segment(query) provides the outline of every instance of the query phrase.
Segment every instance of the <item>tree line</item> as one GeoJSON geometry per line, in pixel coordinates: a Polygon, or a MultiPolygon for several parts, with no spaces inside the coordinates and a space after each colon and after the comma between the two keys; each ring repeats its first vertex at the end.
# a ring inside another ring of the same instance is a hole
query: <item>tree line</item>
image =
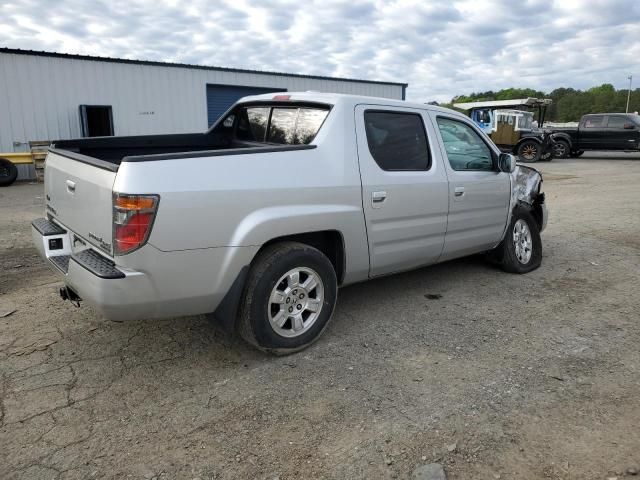
{"type": "MultiPolygon", "coordinates": [[[[497,91],[488,91],[456,96],[451,100],[451,104],[478,101],[506,100],[530,97],[545,98],[550,98],[554,101],[547,111],[547,120],[555,122],[569,122],[578,121],[582,115],[589,113],[622,112],[624,114],[627,100],[627,89],[616,90],[612,84],[604,84],[583,91],[570,88],[558,88],[548,93],[527,88],[510,88],[497,91]]],[[[640,87],[631,91],[629,106],[629,112],[636,112],[640,110],[640,87]]]]}

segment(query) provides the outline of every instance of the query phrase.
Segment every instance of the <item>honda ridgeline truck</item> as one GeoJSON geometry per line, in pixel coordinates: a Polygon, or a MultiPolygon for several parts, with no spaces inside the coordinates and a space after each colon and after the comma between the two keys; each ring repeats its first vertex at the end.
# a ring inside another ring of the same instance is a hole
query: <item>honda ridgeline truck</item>
{"type": "Polygon", "coordinates": [[[526,273],[540,266],[542,253],[540,234],[547,221],[541,175],[534,169],[516,165],[514,156],[502,153],[470,119],[449,109],[378,98],[316,93],[291,93],[246,97],[230,108],[206,134],[97,138],[55,142],[47,156],[45,176],[46,217],[32,222],[33,241],[42,257],[58,272],[64,284],[60,294],[71,301],[85,300],[109,319],[155,318],[211,313],[258,348],[280,354],[298,350],[314,342],[326,327],[336,304],[338,287],[485,251],[508,272],[526,273]]]}

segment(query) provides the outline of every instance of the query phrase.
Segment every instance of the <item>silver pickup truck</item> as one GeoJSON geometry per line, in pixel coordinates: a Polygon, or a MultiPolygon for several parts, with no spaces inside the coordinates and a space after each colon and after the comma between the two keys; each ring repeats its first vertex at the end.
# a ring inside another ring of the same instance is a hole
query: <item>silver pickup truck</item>
{"type": "Polygon", "coordinates": [[[542,253],[540,233],[547,223],[541,174],[530,168],[516,165],[514,156],[503,154],[467,117],[442,107],[376,98],[307,92],[254,96],[241,99],[206,133],[153,136],[98,138],[55,142],[47,156],[45,176],[46,217],[32,222],[33,241],[42,257],[62,276],[61,297],[78,302],[84,300],[111,319],[167,317],[211,313],[259,349],[282,353],[299,350],[317,339],[327,325],[336,303],[338,287],[485,251],[508,272],[525,273],[540,266],[542,253]]]}

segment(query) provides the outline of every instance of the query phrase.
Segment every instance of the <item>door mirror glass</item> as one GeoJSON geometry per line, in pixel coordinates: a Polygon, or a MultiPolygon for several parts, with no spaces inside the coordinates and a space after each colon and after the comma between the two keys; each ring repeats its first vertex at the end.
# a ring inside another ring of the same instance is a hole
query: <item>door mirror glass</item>
{"type": "Polygon", "coordinates": [[[623,127],[624,129],[628,129],[631,130],[635,129],[635,125],[631,123],[625,123],[623,127]]]}
{"type": "Polygon", "coordinates": [[[511,173],[515,170],[516,166],[516,158],[514,155],[506,153],[501,153],[499,156],[498,163],[499,171],[507,173],[511,173]]]}

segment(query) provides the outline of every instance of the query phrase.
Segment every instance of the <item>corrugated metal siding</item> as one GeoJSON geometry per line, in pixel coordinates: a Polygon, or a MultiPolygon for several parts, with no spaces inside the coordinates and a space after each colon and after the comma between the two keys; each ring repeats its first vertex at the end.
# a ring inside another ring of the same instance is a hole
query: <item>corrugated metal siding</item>
{"type": "Polygon", "coordinates": [[[208,126],[210,126],[230,107],[239,99],[246,96],[275,92],[280,92],[288,90],[284,87],[264,88],[225,85],[207,85],[206,91],[208,126]]]}
{"type": "Polygon", "coordinates": [[[277,87],[292,91],[305,91],[310,90],[365,95],[401,99],[403,86],[399,85],[282,76],[275,74],[224,71],[109,62],[0,52],[0,151],[26,151],[27,145],[14,146],[14,142],[76,138],[81,135],[78,105],[111,105],[113,109],[114,130],[116,135],[179,133],[203,131],[208,127],[207,84],[245,86],[271,89],[277,87]]]}

